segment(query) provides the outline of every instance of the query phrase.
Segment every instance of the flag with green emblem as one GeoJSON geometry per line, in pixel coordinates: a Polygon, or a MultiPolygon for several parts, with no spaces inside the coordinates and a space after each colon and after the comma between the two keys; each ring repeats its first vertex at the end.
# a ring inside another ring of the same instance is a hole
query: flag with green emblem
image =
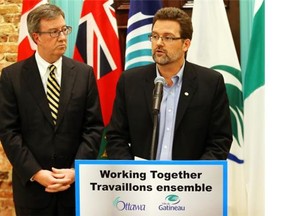
{"type": "Polygon", "coordinates": [[[244,167],[243,144],[244,131],[243,124],[243,106],[242,83],[242,77],[240,65],[231,32],[223,0],[194,0],[194,5],[192,11],[192,17],[193,33],[191,46],[187,54],[187,60],[194,63],[213,69],[219,72],[223,75],[225,82],[229,101],[232,125],[233,133],[233,141],[228,158],[228,214],[233,216],[240,215],[246,215],[247,209],[247,205],[245,189],[244,167]]]}

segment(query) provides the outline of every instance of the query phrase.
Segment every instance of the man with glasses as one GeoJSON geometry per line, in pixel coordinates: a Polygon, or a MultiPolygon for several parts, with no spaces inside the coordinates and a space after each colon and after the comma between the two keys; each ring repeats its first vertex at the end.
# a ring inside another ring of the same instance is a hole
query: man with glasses
{"type": "Polygon", "coordinates": [[[12,179],[13,183],[13,196],[17,215],[75,215],[74,159],[97,159],[103,129],[103,125],[98,92],[93,72],[93,68],[83,63],[78,62],[64,56],[67,45],[67,35],[73,31],[71,27],[66,25],[64,12],[53,4],[44,4],[31,11],[27,17],[27,23],[29,34],[38,47],[34,55],[25,60],[4,68],[0,80],[0,138],[6,154],[13,167],[12,179]]]}
{"type": "Polygon", "coordinates": [[[231,146],[232,140],[232,134],[228,99],[223,78],[221,74],[213,70],[196,65],[186,61],[185,57],[191,43],[192,33],[192,27],[191,18],[183,11],[177,8],[167,7],[159,10],[154,16],[151,34],[149,38],[151,42],[152,54],[155,63],[127,70],[122,73],[117,86],[117,92],[111,120],[107,133],[107,154],[110,159],[133,159],[137,157],[146,159],[169,160],[226,160],[231,146]],[[166,81],[163,85],[163,95],[156,121],[152,120],[156,117],[153,112],[154,104],[152,98],[154,86],[154,79],[160,77],[166,81]],[[158,120],[159,126],[156,130],[156,138],[154,143],[155,124],[158,120]]]}

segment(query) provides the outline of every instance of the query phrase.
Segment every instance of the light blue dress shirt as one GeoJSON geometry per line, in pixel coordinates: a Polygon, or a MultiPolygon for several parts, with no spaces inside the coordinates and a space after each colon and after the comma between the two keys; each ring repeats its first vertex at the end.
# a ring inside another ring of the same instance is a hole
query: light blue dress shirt
{"type": "MultiPolygon", "coordinates": [[[[167,84],[164,85],[163,90],[163,96],[160,108],[159,117],[159,130],[158,145],[156,159],[159,160],[172,160],[172,150],[173,146],[174,132],[176,116],[178,102],[182,85],[183,71],[185,62],[178,73],[173,77],[172,76],[173,85],[169,87],[167,84]]],[[[158,70],[157,71],[157,76],[161,76],[158,70]]]]}

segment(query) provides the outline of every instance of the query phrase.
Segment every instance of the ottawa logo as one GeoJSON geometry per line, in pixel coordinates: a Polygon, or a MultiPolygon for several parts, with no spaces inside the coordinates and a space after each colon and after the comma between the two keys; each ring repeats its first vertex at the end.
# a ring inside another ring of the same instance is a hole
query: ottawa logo
{"type": "Polygon", "coordinates": [[[113,202],[113,207],[114,205],[116,209],[120,211],[145,211],[146,207],[146,205],[144,204],[135,204],[121,200],[120,197],[116,197],[113,202]]]}

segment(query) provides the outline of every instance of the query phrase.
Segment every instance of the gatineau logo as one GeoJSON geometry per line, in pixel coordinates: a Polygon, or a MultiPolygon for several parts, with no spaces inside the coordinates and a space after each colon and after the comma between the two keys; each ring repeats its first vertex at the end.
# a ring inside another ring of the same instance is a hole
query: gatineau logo
{"type": "Polygon", "coordinates": [[[175,205],[179,203],[180,201],[180,200],[179,196],[172,194],[167,196],[166,196],[165,200],[169,203],[173,205],[175,205]]]}
{"type": "Polygon", "coordinates": [[[121,200],[120,197],[116,197],[113,202],[113,205],[117,210],[122,211],[145,211],[146,207],[146,205],[144,204],[136,204],[121,200]]]}
{"type": "Polygon", "coordinates": [[[174,194],[171,194],[165,197],[165,201],[158,206],[158,209],[161,211],[185,211],[185,206],[183,206],[179,205],[180,201],[180,197],[179,196],[174,194]]]}

